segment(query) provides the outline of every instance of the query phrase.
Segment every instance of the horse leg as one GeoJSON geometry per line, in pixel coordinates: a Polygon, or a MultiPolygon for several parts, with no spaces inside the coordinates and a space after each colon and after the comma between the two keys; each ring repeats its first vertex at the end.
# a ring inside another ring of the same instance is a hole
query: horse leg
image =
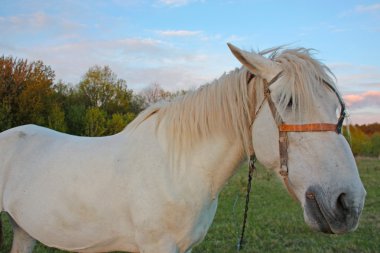
{"type": "Polygon", "coordinates": [[[3,234],[2,222],[1,211],[0,213],[0,249],[1,249],[3,242],[4,235],[3,234]]]}
{"type": "Polygon", "coordinates": [[[11,219],[12,226],[13,230],[13,239],[11,253],[32,253],[36,240],[33,238],[28,234],[11,219]]]}
{"type": "Polygon", "coordinates": [[[153,240],[153,238],[148,238],[143,236],[139,238],[140,243],[140,253],[180,253],[180,250],[174,241],[169,238],[164,236],[160,238],[154,238],[157,240],[153,240]]]}
{"type": "Polygon", "coordinates": [[[143,247],[143,249],[141,249],[141,253],[181,253],[176,245],[156,245],[152,247],[143,247]]]}

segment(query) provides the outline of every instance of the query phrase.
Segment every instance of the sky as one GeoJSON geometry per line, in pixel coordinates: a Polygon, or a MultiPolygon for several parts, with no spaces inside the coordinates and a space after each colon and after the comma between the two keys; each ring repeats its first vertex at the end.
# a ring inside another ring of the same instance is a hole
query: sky
{"type": "Polygon", "coordinates": [[[245,50],[261,50],[276,46],[315,48],[315,57],[328,66],[336,75],[338,87],[348,105],[351,122],[360,124],[380,122],[380,1],[324,0],[315,1],[295,0],[139,0],[0,0],[0,55],[10,56],[31,60],[41,60],[55,71],[57,79],[74,85],[80,82],[87,70],[94,65],[109,66],[121,78],[127,81],[128,88],[138,92],[152,83],[159,83],[165,90],[194,89],[241,65],[230,52],[225,43],[230,42],[245,50]]]}

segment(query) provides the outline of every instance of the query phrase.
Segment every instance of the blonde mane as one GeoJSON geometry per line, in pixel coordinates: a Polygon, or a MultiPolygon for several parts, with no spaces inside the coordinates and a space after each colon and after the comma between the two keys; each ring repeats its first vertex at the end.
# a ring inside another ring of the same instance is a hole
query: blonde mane
{"type": "MultiPolygon", "coordinates": [[[[223,75],[218,79],[201,87],[197,90],[189,92],[185,95],[177,98],[171,102],[153,106],[144,111],[128,128],[137,127],[140,123],[155,113],[157,117],[157,129],[162,123],[166,131],[170,152],[181,153],[186,153],[202,140],[218,133],[223,133],[232,141],[239,141],[244,152],[249,156],[251,149],[251,125],[254,120],[256,101],[262,101],[264,95],[263,80],[256,76],[248,86],[247,71],[244,67],[223,75]]],[[[290,101],[292,100],[292,108],[294,113],[299,112],[298,108],[311,108],[320,91],[324,81],[329,82],[335,88],[331,72],[327,67],[311,57],[310,50],[302,48],[296,49],[284,49],[280,47],[267,50],[259,53],[281,64],[284,75],[287,79],[281,87],[277,87],[280,96],[277,101],[280,113],[286,110],[290,101]]]]}
{"type": "MultiPolygon", "coordinates": [[[[264,55],[269,54],[268,58],[280,63],[283,70],[283,75],[286,79],[282,83],[283,85],[276,87],[276,93],[281,95],[277,99],[278,110],[283,113],[291,106],[293,117],[300,121],[308,121],[312,116],[312,108],[319,96],[323,96],[326,88],[325,82],[329,83],[337,91],[335,84],[335,77],[328,67],[312,57],[312,49],[299,48],[295,49],[290,49],[274,48],[260,53],[264,55]]],[[[256,89],[260,89],[261,84],[256,84],[256,89]]],[[[261,79],[258,83],[262,83],[261,79]]]]}
{"type": "Polygon", "coordinates": [[[214,81],[199,88],[198,90],[189,92],[185,95],[176,99],[172,102],[162,106],[158,113],[158,124],[165,124],[166,130],[171,142],[171,149],[176,150],[190,150],[195,144],[200,142],[203,138],[207,138],[216,133],[223,133],[231,140],[240,139],[243,150],[248,150],[249,146],[251,142],[249,138],[251,136],[249,127],[252,122],[249,103],[251,97],[248,93],[247,82],[247,71],[244,69],[236,69],[214,81]]]}

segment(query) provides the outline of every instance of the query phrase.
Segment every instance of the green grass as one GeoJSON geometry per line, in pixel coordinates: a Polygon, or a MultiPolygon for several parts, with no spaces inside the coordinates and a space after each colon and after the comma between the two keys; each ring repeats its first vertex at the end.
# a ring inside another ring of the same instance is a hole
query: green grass
{"type": "MultiPolygon", "coordinates": [[[[358,164],[362,180],[367,192],[367,196],[359,227],[355,232],[343,235],[328,235],[312,231],[304,222],[302,209],[288,194],[278,178],[260,166],[253,180],[252,195],[250,205],[248,226],[246,232],[246,242],[241,253],[262,252],[380,252],[380,161],[367,159],[358,159],[358,164]]],[[[221,194],[217,213],[213,223],[204,241],[194,249],[192,253],[209,252],[236,252],[236,245],[242,221],[244,206],[244,200],[247,170],[243,169],[231,180],[221,194]],[[234,201],[238,197],[238,203],[234,211],[234,201]]]]}
{"type": "MultiPolygon", "coordinates": [[[[371,159],[358,159],[358,164],[362,180],[367,191],[366,201],[359,227],[355,232],[343,235],[328,235],[311,231],[304,222],[301,207],[289,196],[279,180],[270,172],[260,167],[255,174],[253,181],[251,200],[245,239],[245,244],[242,253],[265,252],[380,252],[380,161],[371,159]]],[[[212,225],[204,241],[193,249],[193,253],[216,252],[220,253],[227,252],[237,252],[236,245],[240,231],[242,220],[245,200],[247,168],[243,168],[231,179],[222,192],[220,196],[218,210],[212,225]]],[[[11,244],[11,232],[9,224],[4,214],[3,219],[5,223],[5,244],[0,252],[9,252],[11,244]]],[[[46,252],[57,253],[62,251],[47,248],[42,245],[38,244],[34,251],[40,253],[46,252]]]]}

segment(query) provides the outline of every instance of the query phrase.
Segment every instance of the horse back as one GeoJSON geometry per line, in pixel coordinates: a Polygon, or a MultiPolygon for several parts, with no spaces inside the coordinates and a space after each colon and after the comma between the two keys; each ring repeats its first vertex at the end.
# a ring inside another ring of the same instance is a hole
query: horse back
{"type": "Polygon", "coordinates": [[[25,125],[13,128],[0,133],[0,211],[3,211],[4,206],[3,191],[8,180],[9,176],[17,163],[26,163],[36,157],[39,152],[43,153],[45,148],[49,146],[48,144],[52,142],[58,138],[58,139],[68,135],[57,132],[46,128],[33,125],[25,125]]]}
{"type": "Polygon", "coordinates": [[[26,149],[30,146],[33,145],[35,151],[43,144],[53,140],[60,136],[66,135],[43,127],[32,125],[24,125],[17,127],[13,128],[0,133],[0,170],[5,168],[6,165],[13,156],[13,158],[21,152],[26,149]]]}

